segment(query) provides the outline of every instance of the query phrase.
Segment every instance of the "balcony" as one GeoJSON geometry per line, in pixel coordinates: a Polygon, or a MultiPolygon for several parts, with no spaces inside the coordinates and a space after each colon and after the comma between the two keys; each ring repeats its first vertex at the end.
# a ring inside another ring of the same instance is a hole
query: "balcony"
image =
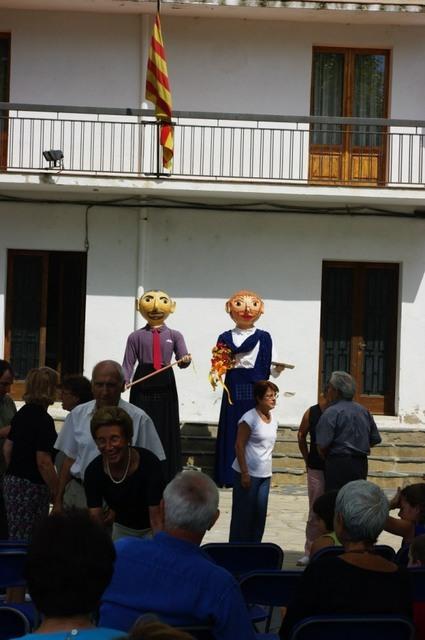
{"type": "Polygon", "coordinates": [[[280,116],[186,112],[174,112],[175,155],[173,173],[163,172],[157,142],[158,126],[151,111],[128,109],[106,109],[0,103],[0,168],[4,174],[35,174],[60,171],[61,175],[133,178],[153,181],[159,177],[169,183],[185,180],[213,183],[225,183],[321,186],[342,186],[393,189],[422,189],[425,184],[425,121],[280,116]],[[43,150],[61,149],[64,155],[63,168],[50,168],[43,156],[43,150]]]}

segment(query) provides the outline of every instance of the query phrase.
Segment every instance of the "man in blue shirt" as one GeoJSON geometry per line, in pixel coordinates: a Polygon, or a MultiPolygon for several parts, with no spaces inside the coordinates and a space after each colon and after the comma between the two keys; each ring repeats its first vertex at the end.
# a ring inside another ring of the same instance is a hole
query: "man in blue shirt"
{"type": "Polygon", "coordinates": [[[254,640],[255,634],[237,582],[229,572],[215,564],[200,548],[204,535],[215,523],[219,515],[217,487],[209,477],[195,470],[178,474],[166,487],[161,505],[164,529],[151,540],[132,538],[124,538],[116,542],[117,557],[113,578],[103,596],[100,611],[100,625],[112,627],[127,631],[141,614],[149,612],[157,613],[160,619],[172,625],[211,624],[216,640],[234,640],[238,638],[254,640]]]}

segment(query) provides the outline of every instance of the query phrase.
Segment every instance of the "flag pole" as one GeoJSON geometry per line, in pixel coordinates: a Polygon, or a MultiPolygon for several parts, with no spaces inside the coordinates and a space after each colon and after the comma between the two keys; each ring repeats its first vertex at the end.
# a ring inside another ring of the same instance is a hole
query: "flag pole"
{"type": "MultiPolygon", "coordinates": [[[[160,132],[161,122],[158,118],[157,120],[156,127],[156,135],[157,157],[157,168],[156,166],[157,172],[157,179],[159,179],[161,170],[160,169],[160,132]]],[[[159,17],[160,13],[160,0],[157,0],[157,14],[159,17]]]]}

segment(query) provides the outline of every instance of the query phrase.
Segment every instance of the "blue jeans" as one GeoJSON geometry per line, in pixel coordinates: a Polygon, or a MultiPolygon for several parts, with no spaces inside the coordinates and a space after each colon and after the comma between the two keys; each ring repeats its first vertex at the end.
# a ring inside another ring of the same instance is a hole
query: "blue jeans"
{"type": "Polygon", "coordinates": [[[264,531],[267,512],[269,490],[270,486],[270,477],[265,478],[251,477],[251,483],[248,489],[243,488],[241,484],[241,474],[234,471],[234,482],[232,500],[232,514],[231,518],[229,542],[261,542],[264,531]]]}

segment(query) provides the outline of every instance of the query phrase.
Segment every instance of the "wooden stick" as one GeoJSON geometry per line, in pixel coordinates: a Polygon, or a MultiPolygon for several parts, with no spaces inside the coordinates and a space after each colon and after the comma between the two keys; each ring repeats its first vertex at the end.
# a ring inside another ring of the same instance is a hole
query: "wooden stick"
{"type": "Polygon", "coordinates": [[[277,366],[283,366],[287,369],[294,369],[295,367],[295,365],[289,364],[288,363],[284,363],[276,362],[272,361],[271,364],[277,366]]]}
{"type": "Polygon", "coordinates": [[[183,357],[170,364],[162,368],[154,371],[147,375],[139,379],[133,381],[125,385],[126,390],[133,386],[146,380],[178,364],[184,360],[184,357],[183,357]]]}

